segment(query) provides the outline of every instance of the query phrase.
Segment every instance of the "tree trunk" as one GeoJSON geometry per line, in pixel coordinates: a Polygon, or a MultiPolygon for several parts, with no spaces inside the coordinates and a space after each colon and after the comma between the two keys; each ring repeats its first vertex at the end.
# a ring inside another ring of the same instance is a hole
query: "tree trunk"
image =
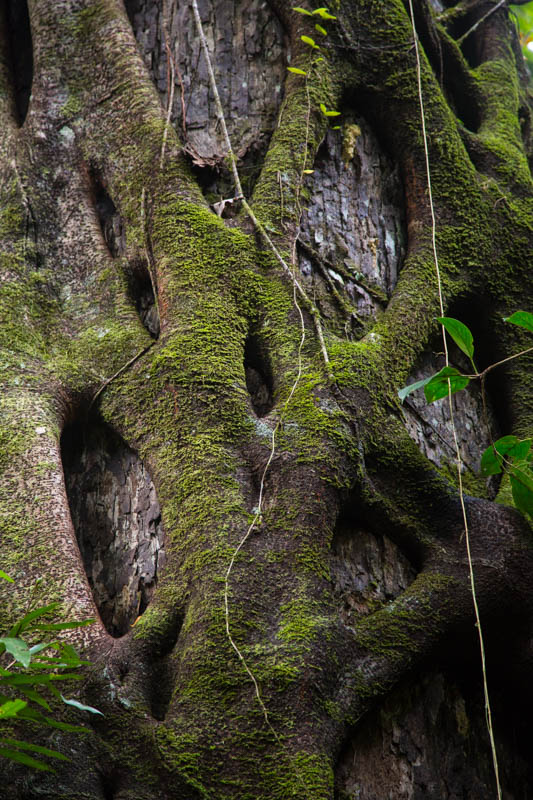
{"type": "MultiPolygon", "coordinates": [[[[492,440],[508,432],[527,437],[532,429],[533,360],[527,355],[491,372],[484,402],[474,381],[461,393],[428,406],[414,394],[400,407],[397,390],[443,365],[431,202],[445,316],[457,317],[473,330],[478,370],[528,346],[527,338],[501,318],[531,305],[532,186],[529,90],[510,10],[488,1],[414,0],[414,20],[420,41],[421,83],[432,191],[429,195],[409,0],[337,0],[329,10],[336,20],[299,13],[283,0],[202,0],[200,13],[245,198],[233,187],[231,164],[191,6],[182,0],[27,0],[3,0],[0,22],[1,365],[1,568],[16,580],[2,604],[2,631],[25,609],[30,590],[39,576],[43,601],[60,600],[68,618],[97,618],[71,636],[92,662],[80,696],[104,713],[86,737],[59,732],[38,740],[70,756],[54,777],[6,765],[5,797],[135,800],[477,798],[496,796],[456,467],[452,413],[459,442],[476,591],[487,650],[487,669],[503,798],[533,797],[530,747],[533,552],[529,521],[507,504],[508,486],[479,476],[480,455],[492,440]]],[[[460,349],[450,347],[451,364],[469,371],[460,349]]]]}

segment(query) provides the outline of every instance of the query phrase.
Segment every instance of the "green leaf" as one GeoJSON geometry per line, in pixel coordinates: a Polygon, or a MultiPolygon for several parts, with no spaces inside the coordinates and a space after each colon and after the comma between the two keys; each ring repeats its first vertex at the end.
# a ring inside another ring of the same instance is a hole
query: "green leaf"
{"type": "Polygon", "coordinates": [[[28,667],[31,661],[31,655],[29,647],[22,639],[7,637],[0,638],[0,645],[4,645],[5,651],[12,655],[15,660],[20,663],[26,668],[28,667]]]}
{"type": "Polygon", "coordinates": [[[0,719],[3,719],[17,717],[21,711],[27,707],[27,702],[19,699],[13,700],[14,701],[9,700],[0,705],[0,719]]]}
{"type": "Polygon", "coordinates": [[[22,710],[18,716],[22,719],[29,720],[60,730],[69,732],[86,734],[88,730],[86,727],[58,721],[51,717],[45,716],[38,710],[27,707],[22,710]]]}
{"type": "Polygon", "coordinates": [[[501,472],[504,465],[504,461],[519,462],[524,462],[530,453],[533,440],[529,439],[520,440],[515,435],[506,435],[495,442],[486,449],[483,454],[481,460],[481,471],[483,475],[497,474],[501,472]]]}
{"type": "Polygon", "coordinates": [[[45,763],[37,760],[26,754],[13,750],[0,747],[0,755],[10,760],[38,770],[53,772],[53,770],[45,763]]]}
{"type": "Polygon", "coordinates": [[[319,107],[322,112],[326,117],[337,116],[341,114],[341,112],[331,110],[327,110],[327,109],[324,103],[320,103],[319,107]]]}
{"type": "Polygon", "coordinates": [[[326,20],[336,20],[337,18],[336,16],[329,14],[329,10],[326,6],[321,8],[317,9],[312,12],[313,15],[317,15],[326,20]]]}
{"type": "Polygon", "coordinates": [[[402,403],[408,395],[421,388],[425,386],[431,380],[433,376],[430,376],[426,378],[404,387],[398,391],[398,396],[402,403]]]}
{"type": "Polygon", "coordinates": [[[83,726],[60,722],[50,717],[43,717],[43,719],[47,725],[56,729],[68,732],[78,733],[82,733],[84,734],[88,733],[88,729],[83,726]]]}
{"type": "Polygon", "coordinates": [[[315,24],[315,30],[316,30],[324,36],[327,36],[328,34],[327,30],[324,29],[321,25],[317,24],[315,24]]]}
{"type": "Polygon", "coordinates": [[[455,393],[461,390],[467,386],[470,380],[467,376],[462,375],[455,367],[444,367],[435,375],[434,375],[424,387],[424,392],[427,402],[430,403],[448,396],[449,393],[455,393]]]}
{"type": "Polygon", "coordinates": [[[447,317],[439,317],[437,319],[443,326],[461,350],[472,360],[474,352],[473,337],[471,332],[468,327],[458,320],[447,317]]]}
{"type": "Polygon", "coordinates": [[[20,620],[16,622],[10,630],[8,636],[16,636],[28,628],[33,620],[46,615],[57,609],[59,603],[55,602],[46,606],[37,608],[27,614],[20,620]]]}
{"type": "Polygon", "coordinates": [[[315,49],[319,49],[315,42],[311,37],[304,35],[300,37],[303,42],[309,46],[315,49]]]}
{"type": "Polygon", "coordinates": [[[307,75],[307,72],[301,69],[293,67],[287,67],[288,71],[294,74],[305,76],[307,75]]]}
{"type": "Polygon", "coordinates": [[[95,708],[91,706],[86,705],[74,699],[66,699],[62,694],[61,697],[62,701],[67,705],[72,706],[78,709],[78,710],[87,711],[91,713],[103,716],[105,715],[102,712],[95,708]]]}
{"type": "Polygon", "coordinates": [[[312,15],[311,12],[301,7],[293,7],[292,10],[298,13],[310,16],[312,15]]]}
{"type": "Polygon", "coordinates": [[[503,320],[524,328],[533,333],[533,314],[523,311],[519,311],[514,313],[509,317],[505,318],[503,320]]]}
{"type": "Polygon", "coordinates": [[[51,647],[51,645],[47,643],[42,643],[35,645],[30,648],[30,652],[32,655],[36,655],[44,650],[45,650],[50,647],[51,647]]]}
{"type": "Polygon", "coordinates": [[[490,445],[483,453],[481,459],[481,474],[487,476],[502,473],[502,464],[503,458],[500,453],[496,450],[495,445],[490,445]]]}
{"type": "Polygon", "coordinates": [[[57,751],[41,746],[17,740],[9,739],[3,739],[2,744],[22,750],[27,750],[64,761],[71,761],[68,757],[57,751]]]}
{"type": "Polygon", "coordinates": [[[44,708],[48,711],[51,711],[51,707],[48,703],[36,690],[26,686],[18,686],[18,692],[22,694],[31,701],[36,703],[44,708]]]}
{"type": "Polygon", "coordinates": [[[65,680],[81,680],[83,676],[75,673],[61,673],[63,674],[31,675],[22,674],[13,675],[8,679],[4,678],[0,679],[0,684],[4,685],[7,683],[11,685],[26,684],[30,685],[37,684],[48,684],[52,681],[65,680]]]}
{"type": "Polygon", "coordinates": [[[533,477],[524,471],[513,467],[510,473],[510,480],[513,499],[518,509],[524,513],[533,517],[533,477]]]}
{"type": "Polygon", "coordinates": [[[1,570],[0,571],[0,578],[1,578],[13,583],[14,581],[13,579],[1,570]]]}
{"type": "Polygon", "coordinates": [[[508,454],[513,460],[518,462],[525,461],[530,453],[531,447],[533,440],[531,439],[525,439],[518,442],[508,453],[508,454]]]}

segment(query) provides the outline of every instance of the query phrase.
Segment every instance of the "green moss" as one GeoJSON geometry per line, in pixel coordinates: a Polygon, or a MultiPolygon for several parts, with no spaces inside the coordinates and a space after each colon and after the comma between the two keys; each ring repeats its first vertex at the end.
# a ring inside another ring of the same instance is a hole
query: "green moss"
{"type": "Polygon", "coordinates": [[[483,63],[473,72],[484,98],[484,116],[478,135],[484,146],[496,159],[496,167],[498,174],[504,181],[507,186],[515,187],[520,186],[531,188],[531,175],[523,145],[518,112],[520,104],[520,90],[514,55],[509,46],[504,57],[483,63]]]}
{"type": "Polygon", "coordinates": [[[71,118],[77,116],[81,111],[83,107],[83,103],[79,91],[75,89],[71,89],[67,100],[60,109],[60,114],[66,118],[71,118]]]}
{"type": "Polygon", "coordinates": [[[445,612],[446,602],[446,593],[454,582],[454,578],[436,573],[421,573],[405,593],[381,610],[362,619],[357,626],[357,641],[374,655],[385,657],[391,661],[403,659],[404,655],[417,650],[420,641],[426,642],[426,633],[429,625],[436,632],[440,619],[445,612]]]}
{"type": "Polygon", "coordinates": [[[290,601],[280,607],[281,618],[278,632],[278,636],[281,641],[292,642],[309,642],[328,626],[330,620],[321,613],[322,609],[317,602],[304,595],[290,601]]]}
{"type": "Polygon", "coordinates": [[[301,77],[290,77],[286,87],[286,92],[278,124],[271,139],[264,163],[253,197],[253,209],[262,224],[273,233],[282,233],[284,227],[300,217],[303,170],[312,168],[312,160],[327,129],[327,120],[319,110],[321,102],[329,108],[336,106],[336,93],[334,89],[330,65],[326,58],[319,62],[311,56],[313,66],[306,63],[308,57],[306,52],[303,63],[308,75],[304,82],[301,77]]]}
{"type": "MultiPolygon", "coordinates": [[[[464,493],[476,497],[488,497],[488,488],[487,479],[480,474],[477,474],[468,468],[461,473],[461,479],[464,493]]],[[[440,472],[452,485],[458,487],[457,467],[455,462],[451,462],[442,465],[440,472]]]]}
{"type": "Polygon", "coordinates": [[[333,771],[330,759],[323,753],[310,753],[303,751],[279,760],[278,765],[267,762],[264,766],[263,772],[265,784],[271,787],[271,794],[263,793],[262,797],[269,797],[276,800],[285,800],[291,798],[302,800],[307,800],[311,797],[315,800],[325,800],[333,794],[333,771]]]}
{"type": "Polygon", "coordinates": [[[193,734],[185,734],[177,735],[167,727],[159,726],[155,734],[156,744],[163,763],[177,772],[183,777],[186,784],[199,793],[200,797],[211,798],[211,794],[200,781],[198,777],[201,765],[200,760],[201,756],[198,750],[198,744],[193,734]]]}

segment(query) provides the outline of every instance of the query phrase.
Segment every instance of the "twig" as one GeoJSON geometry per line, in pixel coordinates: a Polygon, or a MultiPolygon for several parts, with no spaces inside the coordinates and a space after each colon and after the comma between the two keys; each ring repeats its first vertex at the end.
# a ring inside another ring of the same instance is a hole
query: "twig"
{"type": "Polygon", "coordinates": [[[156,343],[153,341],[140,351],[114,374],[103,383],[93,396],[87,409],[90,410],[98,398],[111,382],[117,378],[131,366],[149,350],[156,343]]]}
{"type": "Polygon", "coordinates": [[[231,144],[217,86],[213,68],[206,39],[198,9],[197,0],[191,0],[197,29],[207,66],[211,89],[214,97],[216,110],[223,135],[235,187],[236,199],[241,199],[243,207],[257,230],[263,238],[281,265],[285,273],[294,285],[312,316],[324,361],[327,367],[329,363],[329,358],[325,344],[318,311],[293,273],[291,269],[271,239],[264,226],[258,219],[244,196],[237,166],[237,160],[231,144]]]}
{"type": "Polygon", "coordinates": [[[168,94],[167,103],[167,112],[162,142],[160,160],[160,170],[163,166],[166,144],[168,136],[173,105],[175,85],[175,74],[174,61],[172,57],[167,28],[167,2],[164,0],[162,12],[162,26],[166,52],[167,56],[167,90],[168,94]]]}
{"type": "Polygon", "coordinates": [[[145,256],[152,289],[159,322],[161,324],[160,312],[158,300],[158,291],[155,276],[152,267],[152,260],[148,245],[147,221],[145,211],[145,190],[143,187],[141,195],[141,207],[140,211],[141,215],[141,227],[143,232],[145,256]]]}
{"type": "Polygon", "coordinates": [[[524,355],[532,351],[533,347],[530,347],[518,353],[505,358],[495,363],[490,365],[481,372],[472,377],[478,377],[484,379],[487,373],[493,369],[507,362],[524,355]]]}
{"type": "MultiPolygon", "coordinates": [[[[471,591],[479,642],[481,660],[486,720],[490,743],[498,800],[502,798],[499,776],[499,768],[492,721],[492,717],[488,686],[484,641],[477,598],[470,543],[469,528],[465,505],[462,478],[462,460],[454,418],[452,399],[451,384],[448,379],[448,395],[451,424],[456,455],[457,475],[459,494],[462,513],[471,591]]],[[[436,220],[433,202],[429,157],[422,86],[421,65],[417,34],[414,17],[413,0],[409,0],[409,5],[416,57],[418,93],[423,136],[428,192],[432,224],[432,240],[438,288],[441,317],[445,317],[442,292],[442,285],[436,245],[436,220]]],[[[441,324],[446,363],[449,367],[449,360],[445,329],[441,324]]],[[[504,0],[499,3],[490,13],[503,4],[504,0]]],[[[489,15],[487,14],[477,24],[489,15]]]]}
{"type": "Polygon", "coordinates": [[[507,0],[500,0],[497,5],[492,8],[484,15],[465,33],[458,39],[456,41],[457,45],[461,45],[463,41],[481,25],[484,21],[504,4],[507,0]]]}

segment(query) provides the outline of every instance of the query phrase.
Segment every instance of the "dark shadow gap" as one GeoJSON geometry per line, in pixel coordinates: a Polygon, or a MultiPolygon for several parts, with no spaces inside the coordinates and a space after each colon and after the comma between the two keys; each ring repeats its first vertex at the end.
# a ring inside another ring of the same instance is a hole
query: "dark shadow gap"
{"type": "Polygon", "coordinates": [[[27,2],[27,0],[6,0],[6,17],[10,63],[13,79],[14,96],[19,126],[23,126],[27,113],[31,94],[33,78],[33,49],[27,2]]]}
{"type": "Polygon", "coordinates": [[[463,54],[470,67],[474,69],[478,67],[485,59],[485,55],[483,51],[483,38],[482,34],[483,22],[478,29],[472,31],[473,26],[477,24],[486,12],[486,8],[481,5],[475,5],[471,9],[465,8],[463,12],[452,17],[448,26],[448,33],[455,41],[460,43],[460,47],[463,54]],[[461,38],[467,34],[466,38],[461,38]]]}
{"type": "Polygon", "coordinates": [[[107,773],[105,774],[100,774],[100,780],[103,800],[114,800],[120,787],[120,781],[116,773],[107,773]]]}
{"type": "Polygon", "coordinates": [[[148,606],[165,559],[165,546],[160,507],[152,480],[139,456],[104,422],[95,418],[67,426],[61,438],[61,449],[66,488],[73,523],[82,559],[95,602],[107,631],[115,638],[124,635],[148,606]]]}
{"type": "Polygon", "coordinates": [[[171,627],[158,642],[156,651],[152,653],[152,658],[149,691],[149,700],[151,712],[154,719],[161,721],[165,719],[172,697],[174,687],[176,683],[172,658],[172,653],[176,645],[184,617],[179,613],[175,618],[171,627]]]}
{"type": "Polygon", "coordinates": [[[107,191],[97,170],[89,166],[89,175],[94,206],[103,236],[110,253],[113,258],[117,258],[121,256],[125,253],[126,246],[125,239],[125,228],[121,217],[118,212],[114,203],[107,191]]]}
{"type": "MultiPolygon", "coordinates": [[[[129,259],[125,267],[125,273],[128,295],[134,305],[143,325],[153,338],[158,338],[160,330],[160,323],[157,305],[155,300],[154,287],[146,259],[138,257],[133,259],[129,259]]],[[[126,254],[126,232],[124,223],[97,170],[89,166],[89,176],[94,205],[102,234],[112,258],[120,258],[126,254]]]]}
{"type": "Polygon", "coordinates": [[[244,354],[244,365],[246,384],[250,396],[253,409],[258,417],[265,417],[273,409],[273,378],[271,366],[267,356],[265,348],[258,336],[251,334],[246,338],[244,354]]]}
{"type": "MultiPolygon", "coordinates": [[[[450,43],[445,34],[439,28],[428,10],[421,11],[421,7],[417,5],[415,12],[415,22],[420,41],[436,78],[439,83],[447,101],[455,114],[469,131],[478,132],[481,122],[481,110],[477,87],[464,65],[454,46],[450,43]]],[[[461,23],[456,23],[453,27],[452,38],[457,38],[456,33],[461,23]]]]}
{"type": "Polygon", "coordinates": [[[146,260],[139,259],[128,262],[126,269],[126,277],[129,297],[134,304],[143,325],[154,339],[158,338],[160,331],[160,323],[158,309],[155,298],[152,282],[146,260]]]}

